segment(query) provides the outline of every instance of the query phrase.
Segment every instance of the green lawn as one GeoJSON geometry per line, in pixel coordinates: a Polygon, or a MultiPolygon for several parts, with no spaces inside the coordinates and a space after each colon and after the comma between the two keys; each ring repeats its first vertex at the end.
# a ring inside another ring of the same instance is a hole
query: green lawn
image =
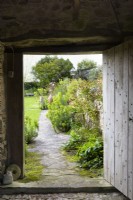
{"type": "MultiPolygon", "coordinates": [[[[24,179],[20,180],[20,182],[24,182],[24,183],[33,181],[37,181],[41,179],[42,173],[44,167],[40,162],[41,158],[41,154],[40,154],[36,152],[29,152],[29,146],[31,149],[31,146],[25,144],[25,175],[24,179]]],[[[24,97],[24,115],[29,117],[31,119],[31,123],[35,121],[39,122],[38,121],[40,116],[41,109],[40,108],[39,102],[39,98],[37,97],[24,97]]]]}
{"type": "Polygon", "coordinates": [[[38,121],[39,119],[40,114],[41,110],[39,107],[39,98],[35,97],[24,97],[24,112],[25,116],[31,117],[30,118],[34,121],[34,120],[38,121]]]}

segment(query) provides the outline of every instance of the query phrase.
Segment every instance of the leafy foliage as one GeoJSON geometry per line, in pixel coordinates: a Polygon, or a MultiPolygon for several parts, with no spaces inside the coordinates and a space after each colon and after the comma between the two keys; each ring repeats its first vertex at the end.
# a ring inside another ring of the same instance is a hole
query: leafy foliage
{"type": "Polygon", "coordinates": [[[24,82],[24,96],[34,96],[34,92],[37,90],[38,86],[36,82],[24,82]]]}
{"type": "Polygon", "coordinates": [[[64,148],[66,151],[77,150],[87,142],[91,139],[89,138],[94,138],[94,139],[100,136],[100,132],[99,128],[96,128],[88,129],[83,126],[82,127],[76,126],[78,127],[73,127],[71,131],[70,132],[70,136],[71,136],[69,141],[67,141],[69,142],[65,144],[64,148]]]}
{"type": "Polygon", "coordinates": [[[47,89],[42,88],[38,88],[34,93],[35,98],[36,97],[39,97],[40,104],[40,108],[41,110],[45,110],[48,109],[48,89],[46,88],[47,89]]]}
{"type": "Polygon", "coordinates": [[[24,130],[25,140],[26,144],[28,144],[32,143],[35,137],[37,137],[38,133],[38,122],[36,121],[32,122],[30,118],[31,117],[26,116],[24,122],[24,130]]]}
{"type": "Polygon", "coordinates": [[[97,65],[94,61],[88,60],[84,60],[82,61],[78,64],[78,68],[76,72],[76,77],[85,80],[93,81],[99,79],[99,77],[102,77],[102,67],[98,66],[97,65]]]}
{"type": "Polygon", "coordinates": [[[47,110],[48,108],[48,96],[44,96],[42,102],[40,102],[40,109],[43,110],[47,110]]]}
{"type": "Polygon", "coordinates": [[[30,90],[28,89],[36,90],[34,89],[38,88],[38,86],[36,82],[24,82],[24,90],[30,90]]]}
{"type": "MultiPolygon", "coordinates": [[[[87,128],[90,127],[99,127],[99,111],[98,111],[96,106],[95,105],[95,100],[101,101],[102,99],[101,91],[100,80],[95,82],[90,82],[83,80],[80,79],[76,80],[77,79],[67,82],[67,85],[65,89],[65,95],[63,90],[59,92],[54,96],[53,101],[49,106],[49,111],[48,115],[51,120],[54,127],[55,127],[61,122],[62,124],[62,119],[66,118],[65,119],[65,123],[67,123],[66,120],[68,120],[70,125],[74,125],[83,126],[87,128]],[[59,121],[58,122],[58,123],[55,122],[59,121]]],[[[64,86],[62,80],[58,87],[60,88],[62,85],[64,89],[64,86]]]]}
{"type": "Polygon", "coordinates": [[[73,67],[73,66],[69,59],[65,60],[61,58],[59,59],[58,57],[54,56],[55,57],[46,56],[37,63],[36,66],[33,67],[33,71],[32,72],[37,80],[39,81],[41,87],[46,88],[50,82],[58,82],[60,78],[61,79],[65,77],[70,77],[70,71],[73,67]]]}
{"type": "Polygon", "coordinates": [[[66,95],[68,86],[70,83],[70,79],[69,78],[65,78],[65,79],[59,81],[59,82],[56,86],[53,92],[54,95],[56,95],[60,92],[62,95],[66,95]]]}
{"type": "Polygon", "coordinates": [[[88,142],[84,144],[84,145],[80,147],[78,153],[77,153],[79,158],[79,162],[83,168],[88,168],[86,169],[94,168],[98,168],[103,167],[103,142],[101,138],[102,137],[96,137],[92,136],[94,137],[90,137],[88,142]]]}
{"type": "MultiPolygon", "coordinates": [[[[76,157],[78,164],[79,162],[80,167],[87,169],[92,169],[90,170],[101,168],[103,167],[103,141],[101,135],[99,134],[99,130],[94,129],[90,130],[89,130],[82,128],[78,130],[80,131],[71,130],[70,136],[71,135],[70,139],[66,145],[65,143],[64,150],[69,153],[70,152],[74,152],[71,154],[75,157],[76,157]]],[[[100,173],[99,175],[101,175],[100,173]]]]}
{"type": "Polygon", "coordinates": [[[67,141],[69,142],[65,144],[64,149],[64,150],[68,151],[77,150],[82,143],[82,137],[81,139],[82,136],[78,134],[73,130],[71,130],[70,135],[71,136],[69,141],[67,141]]]}
{"type": "Polygon", "coordinates": [[[24,126],[25,144],[25,177],[19,182],[28,183],[26,182],[36,181],[40,180],[42,176],[42,172],[44,168],[44,166],[40,163],[41,159],[41,154],[40,154],[36,152],[30,152],[28,151],[29,145],[31,149],[30,142],[31,144],[36,136],[37,138],[38,132],[38,119],[40,115],[40,111],[38,101],[38,97],[25,97],[24,99],[25,107],[25,111],[24,126]]]}
{"type": "Polygon", "coordinates": [[[48,116],[52,123],[54,128],[56,129],[56,128],[60,131],[65,132],[69,131],[71,127],[71,118],[72,112],[71,107],[67,104],[68,100],[67,96],[61,94],[63,93],[59,92],[55,97],[54,95],[53,101],[52,103],[48,105],[49,111],[47,116],[48,116]]]}
{"type": "Polygon", "coordinates": [[[98,67],[99,68],[94,68],[90,70],[89,69],[89,74],[87,80],[90,80],[91,81],[99,79],[100,76],[102,79],[102,68],[98,67]]]}
{"type": "Polygon", "coordinates": [[[85,59],[86,60],[82,60],[79,64],[78,62],[78,69],[77,67],[78,71],[80,69],[92,69],[97,67],[96,61],[95,63],[94,61],[85,59]]]}
{"type": "Polygon", "coordinates": [[[99,126],[99,112],[96,107],[95,105],[95,101],[96,99],[100,101],[102,99],[101,90],[102,90],[100,85],[98,81],[94,82],[95,81],[91,82],[79,79],[77,81],[76,79],[71,81],[71,84],[68,85],[68,90],[67,94],[69,97],[69,103],[75,112],[74,117],[76,125],[77,124],[81,126],[89,127],[94,126],[92,127],[99,126]]]}
{"type": "Polygon", "coordinates": [[[54,96],[53,101],[49,106],[48,117],[50,118],[54,128],[57,128],[62,131],[66,131],[70,130],[70,139],[67,144],[64,145],[64,150],[68,152],[74,152],[71,154],[75,155],[81,167],[89,169],[92,168],[101,168],[103,163],[103,145],[101,131],[99,123],[99,112],[95,104],[95,101],[102,101],[102,83],[100,75],[99,79],[91,81],[81,80],[83,79],[77,79],[60,81],[56,87],[54,91],[54,96]]]}
{"type": "Polygon", "coordinates": [[[48,89],[46,88],[47,89],[42,88],[38,88],[34,93],[34,94],[36,97],[43,96],[44,96],[48,94],[48,89]]]}

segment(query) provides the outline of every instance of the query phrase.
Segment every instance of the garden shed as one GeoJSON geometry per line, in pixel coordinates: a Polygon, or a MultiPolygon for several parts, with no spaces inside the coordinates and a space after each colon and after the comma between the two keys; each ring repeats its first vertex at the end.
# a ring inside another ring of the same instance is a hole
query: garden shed
{"type": "Polygon", "coordinates": [[[104,110],[104,142],[105,152],[104,159],[105,179],[132,200],[133,200],[133,39],[132,41],[133,33],[133,0],[127,0],[59,0],[55,1],[39,0],[0,0],[0,175],[2,176],[7,166],[11,163],[15,163],[21,167],[23,176],[24,153],[23,142],[23,53],[44,53],[48,54],[67,53],[85,53],[103,52],[103,88],[104,110]]]}

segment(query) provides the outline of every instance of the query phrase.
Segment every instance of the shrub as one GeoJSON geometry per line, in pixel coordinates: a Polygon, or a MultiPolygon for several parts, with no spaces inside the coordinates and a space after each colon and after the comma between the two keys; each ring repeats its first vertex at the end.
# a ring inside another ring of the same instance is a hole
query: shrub
{"type": "Polygon", "coordinates": [[[34,92],[34,96],[36,97],[40,97],[39,102],[40,100],[40,109],[43,110],[47,110],[48,108],[48,89],[40,88],[39,88],[34,92]]]}
{"type": "Polygon", "coordinates": [[[89,141],[90,137],[92,141],[93,136],[95,141],[96,139],[99,135],[100,134],[100,130],[96,128],[91,129],[87,129],[84,127],[77,127],[79,126],[76,127],[70,131],[70,138],[68,142],[64,145],[64,149],[67,151],[76,150],[80,149],[80,147],[81,147],[87,142],[85,141],[89,141]]]}
{"type": "Polygon", "coordinates": [[[88,130],[83,127],[76,130],[71,130],[70,135],[71,136],[68,142],[65,144],[64,149],[65,151],[69,152],[73,151],[73,155],[76,155],[77,160],[80,164],[80,167],[88,169],[92,169],[102,168],[103,166],[103,143],[102,138],[99,133],[99,129],[92,129],[88,130]]]}
{"type": "Polygon", "coordinates": [[[40,98],[40,109],[43,110],[47,110],[48,108],[48,96],[43,96],[41,97],[40,98]]]}
{"type": "Polygon", "coordinates": [[[38,88],[34,93],[34,94],[36,97],[43,96],[47,95],[48,93],[48,89],[40,88],[38,88]]]}
{"type": "Polygon", "coordinates": [[[25,140],[26,144],[32,143],[35,137],[37,137],[38,133],[38,122],[36,121],[32,122],[30,118],[31,117],[26,116],[24,120],[24,130],[25,140]]]}
{"type": "Polygon", "coordinates": [[[72,117],[71,119],[72,114],[72,110],[70,106],[68,104],[68,99],[66,95],[62,95],[60,92],[55,96],[53,98],[53,102],[48,105],[49,111],[47,116],[48,116],[51,121],[54,128],[56,129],[56,128],[60,131],[65,132],[69,131],[71,127],[71,125],[72,117]]]}
{"type": "Polygon", "coordinates": [[[79,149],[78,153],[77,153],[79,158],[79,162],[83,168],[92,169],[92,168],[94,169],[103,167],[103,142],[101,138],[92,137],[92,139],[91,137],[87,143],[86,143],[81,147],[79,149]]]}
{"type": "Polygon", "coordinates": [[[81,144],[82,142],[81,136],[77,134],[73,129],[70,133],[70,138],[68,142],[64,145],[64,150],[68,151],[77,150],[81,144]]]}
{"type": "Polygon", "coordinates": [[[32,92],[36,90],[38,87],[38,83],[34,82],[24,82],[24,90],[30,90],[31,88],[32,92]]]}
{"type": "Polygon", "coordinates": [[[56,86],[53,92],[54,95],[56,95],[60,92],[62,95],[66,95],[68,86],[71,82],[69,78],[65,78],[64,80],[60,80],[60,81],[56,86]]]}
{"type": "Polygon", "coordinates": [[[97,85],[99,84],[95,81],[92,82],[79,79],[77,80],[72,80],[68,87],[67,94],[69,98],[69,103],[73,108],[75,112],[74,118],[75,122],[76,123],[77,123],[81,126],[83,126],[87,128],[94,127],[99,127],[99,112],[96,107],[94,102],[96,101],[94,100],[101,100],[102,98],[102,93],[101,84],[97,85]]]}
{"type": "Polygon", "coordinates": [[[101,79],[90,81],[83,80],[79,79],[75,79],[71,80],[60,81],[56,87],[54,91],[54,95],[52,103],[48,105],[49,110],[48,115],[53,125],[53,127],[58,129],[62,131],[69,131],[70,135],[69,141],[65,145],[63,149],[73,155],[76,155],[76,158],[80,164],[81,167],[89,169],[94,168],[102,168],[103,160],[103,147],[102,136],[100,128],[99,113],[98,109],[95,104],[95,101],[102,101],[102,83],[101,79]]]}

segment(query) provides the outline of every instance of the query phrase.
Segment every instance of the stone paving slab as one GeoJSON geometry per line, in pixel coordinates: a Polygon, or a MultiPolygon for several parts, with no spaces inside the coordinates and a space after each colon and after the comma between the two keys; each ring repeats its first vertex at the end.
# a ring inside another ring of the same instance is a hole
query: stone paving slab
{"type": "Polygon", "coordinates": [[[121,194],[119,193],[114,193],[110,194],[110,193],[99,194],[97,193],[93,194],[83,193],[79,193],[75,194],[75,193],[68,194],[64,193],[65,194],[49,194],[43,195],[45,194],[41,195],[43,194],[37,195],[38,194],[34,195],[5,195],[1,196],[0,194],[0,200],[126,200],[128,199],[121,194]]]}

